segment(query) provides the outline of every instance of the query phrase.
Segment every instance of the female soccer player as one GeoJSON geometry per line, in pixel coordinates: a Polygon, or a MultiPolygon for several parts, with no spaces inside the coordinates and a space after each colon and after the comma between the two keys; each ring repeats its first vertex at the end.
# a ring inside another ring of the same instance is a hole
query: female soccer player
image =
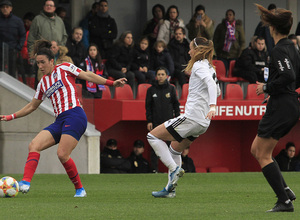
{"type": "Polygon", "coordinates": [[[265,25],[269,25],[270,31],[275,43],[275,46],[272,51],[269,67],[269,71],[265,71],[265,78],[269,77],[267,83],[258,83],[257,92],[257,96],[263,93],[267,93],[271,96],[268,101],[266,112],[259,124],[257,135],[254,140],[251,147],[251,152],[261,166],[263,174],[277,196],[278,200],[273,208],[267,212],[294,212],[292,201],[296,199],[295,195],[291,189],[286,184],[282,176],[278,165],[272,157],[272,153],[279,139],[287,134],[297,122],[299,119],[299,105],[297,92],[295,92],[296,84],[300,72],[299,63],[300,57],[293,44],[287,37],[292,26],[293,20],[291,11],[283,9],[277,9],[274,14],[260,5],[256,4],[261,14],[262,21],[265,25]]]}
{"type": "Polygon", "coordinates": [[[80,104],[77,94],[75,84],[75,77],[99,84],[103,84],[116,87],[121,86],[125,83],[126,79],[122,78],[115,81],[107,80],[91,72],[86,72],[69,63],[54,65],[54,55],[50,49],[51,42],[41,40],[36,42],[35,47],[35,59],[39,68],[44,75],[37,87],[36,93],[30,103],[15,113],[10,115],[0,115],[1,121],[8,121],[25,116],[36,110],[46,97],[51,100],[56,118],[55,122],[43,130],[33,139],[29,145],[29,154],[25,165],[23,179],[19,183],[20,191],[24,193],[28,192],[30,188],[30,183],[37,167],[40,156],[40,152],[58,143],[57,155],[59,159],[64,167],[70,179],[74,184],[76,191],[75,197],[86,197],[86,192],[83,187],[75,164],[70,155],[85,131],[87,126],[87,118],[80,104]]]}
{"type": "Polygon", "coordinates": [[[212,65],[213,50],[214,46],[212,41],[202,37],[191,40],[189,53],[191,58],[185,70],[188,71],[192,71],[189,84],[189,92],[185,108],[185,113],[177,118],[171,119],[160,125],[147,134],[148,141],[159,158],[169,169],[169,180],[167,186],[161,191],[151,193],[155,197],[165,197],[170,198],[175,197],[175,189],[178,179],[184,174],[184,170],[181,167],[181,152],[186,148],[200,135],[206,132],[211,120],[215,115],[217,97],[220,93],[219,87],[216,83],[217,79],[215,70],[212,65]],[[169,149],[165,141],[172,141],[169,149]]]}

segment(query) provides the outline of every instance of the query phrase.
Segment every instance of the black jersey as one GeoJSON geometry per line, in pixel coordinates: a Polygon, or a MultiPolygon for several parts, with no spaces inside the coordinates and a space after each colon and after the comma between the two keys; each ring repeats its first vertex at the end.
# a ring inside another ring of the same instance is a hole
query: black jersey
{"type": "Polygon", "coordinates": [[[272,95],[285,94],[289,93],[291,94],[295,93],[295,89],[300,86],[300,56],[295,47],[292,41],[286,38],[279,41],[273,49],[271,53],[271,57],[269,67],[269,75],[267,83],[267,88],[266,92],[272,95]]]}

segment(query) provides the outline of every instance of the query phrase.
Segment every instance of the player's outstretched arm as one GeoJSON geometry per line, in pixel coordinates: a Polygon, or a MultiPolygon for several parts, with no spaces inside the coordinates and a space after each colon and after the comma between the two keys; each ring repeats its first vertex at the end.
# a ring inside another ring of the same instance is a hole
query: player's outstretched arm
{"type": "Polygon", "coordinates": [[[117,80],[113,81],[106,79],[91,72],[81,71],[79,75],[78,76],[79,79],[81,79],[98,84],[105,85],[113,86],[117,87],[121,87],[126,83],[127,79],[125,78],[121,78],[117,80]]]}
{"type": "Polygon", "coordinates": [[[38,107],[42,102],[42,100],[38,100],[34,98],[33,98],[30,103],[29,103],[21,109],[15,113],[14,113],[10,115],[0,115],[0,121],[9,121],[14,119],[17,118],[23,117],[31,113],[37,109],[38,107]]]}

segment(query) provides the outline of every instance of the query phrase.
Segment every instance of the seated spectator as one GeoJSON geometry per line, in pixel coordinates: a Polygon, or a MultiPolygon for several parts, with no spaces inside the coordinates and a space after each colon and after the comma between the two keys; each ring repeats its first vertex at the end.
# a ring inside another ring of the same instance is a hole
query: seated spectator
{"type": "Polygon", "coordinates": [[[71,26],[67,21],[66,19],[67,11],[64,7],[57,7],[55,11],[55,12],[57,15],[58,16],[63,20],[68,37],[69,35],[70,37],[72,32],[72,28],[71,26]]]}
{"type": "Polygon", "coordinates": [[[134,51],[132,67],[132,71],[133,71],[137,80],[138,84],[145,83],[146,81],[151,84],[155,79],[155,75],[151,72],[149,72],[150,62],[150,56],[148,48],[149,42],[148,38],[147,37],[143,37],[140,42],[136,47],[134,51]]]}
{"type": "Polygon", "coordinates": [[[294,44],[297,51],[300,52],[298,39],[296,35],[295,34],[291,34],[288,36],[288,40],[289,38],[294,44]]]}
{"type": "Polygon", "coordinates": [[[185,29],[181,27],[176,27],[175,32],[175,37],[169,42],[168,47],[170,53],[174,63],[174,77],[177,78],[181,88],[183,84],[187,83],[186,77],[186,73],[183,70],[187,64],[190,59],[189,50],[190,50],[189,45],[189,43],[185,37],[185,29]]]}
{"type": "Polygon", "coordinates": [[[215,50],[216,54],[218,60],[223,60],[224,64],[227,71],[229,68],[229,64],[231,60],[235,60],[241,55],[242,51],[245,47],[245,37],[243,25],[241,20],[235,20],[235,11],[229,8],[226,12],[226,17],[222,21],[216,28],[214,33],[213,40],[215,50]]]}
{"type": "Polygon", "coordinates": [[[108,55],[108,60],[106,64],[108,73],[108,75],[114,78],[115,79],[126,77],[127,81],[128,84],[133,88],[135,77],[134,72],[130,71],[133,59],[134,44],[132,35],[131,31],[126,31],[121,34],[121,35],[118,40],[111,49],[108,55]]]}
{"type": "Polygon", "coordinates": [[[192,159],[193,158],[188,157],[189,149],[189,147],[187,148],[183,151],[181,155],[182,161],[182,166],[181,166],[185,171],[186,172],[195,172],[195,168],[194,163],[192,159]]]}
{"type": "Polygon", "coordinates": [[[265,45],[265,41],[266,40],[261,37],[255,37],[253,42],[252,45],[244,50],[243,51],[240,57],[237,59],[233,73],[234,76],[241,77],[247,80],[251,83],[256,83],[256,81],[261,82],[265,82],[264,77],[264,67],[268,67],[269,58],[267,50],[265,45]]]}
{"type": "Polygon", "coordinates": [[[100,0],[99,5],[99,11],[98,11],[96,16],[92,17],[89,22],[90,43],[96,43],[101,53],[101,57],[105,59],[107,58],[107,54],[106,53],[110,50],[113,45],[113,40],[116,39],[118,33],[117,29],[117,25],[114,19],[109,15],[108,10],[108,4],[107,0],[100,0]]]}
{"type": "Polygon", "coordinates": [[[169,42],[174,36],[174,34],[175,28],[179,26],[185,28],[184,23],[182,19],[178,19],[179,14],[178,7],[174,5],[171,5],[168,9],[166,13],[166,17],[163,23],[160,25],[157,38],[158,41],[162,41],[167,45],[169,42]]]}
{"type": "MultiPolygon", "coordinates": [[[[107,73],[105,67],[105,65],[102,60],[101,57],[100,53],[96,44],[92,43],[91,43],[88,49],[88,55],[81,66],[83,70],[92,72],[105,78],[107,78],[107,73]]],[[[102,91],[106,88],[102,85],[97,85],[94,83],[86,81],[81,81],[83,93],[83,96],[87,98],[102,98],[102,91]]]]}
{"type": "Polygon", "coordinates": [[[101,173],[126,173],[130,170],[131,166],[130,162],[122,156],[120,152],[117,148],[117,141],[114,139],[109,139],[106,144],[101,154],[100,160],[101,162],[101,173]]]}
{"type": "Polygon", "coordinates": [[[295,171],[296,160],[295,157],[295,149],[296,151],[295,145],[293,142],[289,142],[286,144],[286,148],[281,150],[279,154],[275,157],[275,159],[277,162],[281,171],[295,171]]]}
{"type": "Polygon", "coordinates": [[[174,63],[170,54],[166,47],[166,44],[162,41],[159,40],[155,42],[154,47],[154,51],[150,60],[151,60],[151,72],[155,74],[155,70],[160,67],[164,67],[168,70],[167,71],[168,76],[172,77],[174,72],[174,63]]]}
{"type": "Polygon", "coordinates": [[[190,40],[192,40],[197,37],[204,37],[209,40],[212,40],[213,38],[214,26],[214,21],[209,18],[205,13],[205,8],[203,5],[199,5],[195,8],[195,12],[189,23],[185,26],[188,30],[188,36],[190,40]]]}
{"type": "Polygon", "coordinates": [[[144,142],[140,140],[136,140],[134,143],[133,150],[131,154],[127,159],[130,161],[131,165],[131,171],[130,169],[129,173],[149,173],[150,171],[150,167],[149,163],[142,155],[144,151],[144,142]]]}
{"type": "Polygon", "coordinates": [[[71,57],[73,61],[75,66],[79,67],[82,66],[83,63],[87,55],[87,53],[84,45],[82,41],[83,33],[83,31],[81,27],[77,27],[72,30],[72,34],[69,37],[67,41],[66,46],[68,49],[68,53],[67,55],[71,57]]]}
{"type": "Polygon", "coordinates": [[[149,41],[149,47],[152,48],[157,38],[158,33],[159,29],[159,26],[163,23],[163,19],[165,15],[165,10],[164,6],[160,4],[157,4],[152,7],[152,12],[153,18],[147,22],[145,29],[143,31],[143,35],[148,37],[149,41]]]}

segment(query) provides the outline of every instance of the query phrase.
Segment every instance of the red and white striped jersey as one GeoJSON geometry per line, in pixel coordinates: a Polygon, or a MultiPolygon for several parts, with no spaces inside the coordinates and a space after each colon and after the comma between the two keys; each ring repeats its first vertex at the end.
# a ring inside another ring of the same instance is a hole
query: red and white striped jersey
{"type": "Polygon", "coordinates": [[[44,75],[38,84],[34,98],[40,100],[44,100],[46,97],[50,99],[53,105],[54,113],[56,117],[63,112],[76,107],[77,106],[81,107],[77,94],[75,83],[75,79],[79,74],[82,70],[74,65],[70,63],[61,63],[63,64],[56,65],[54,69],[50,75],[44,75]]]}

